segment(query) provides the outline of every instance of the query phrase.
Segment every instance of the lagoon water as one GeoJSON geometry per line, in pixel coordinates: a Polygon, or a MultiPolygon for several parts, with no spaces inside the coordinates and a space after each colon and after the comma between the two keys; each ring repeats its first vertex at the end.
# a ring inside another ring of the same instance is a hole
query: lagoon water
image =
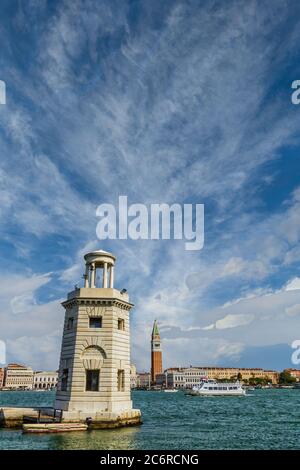
{"type": "MultiPolygon", "coordinates": [[[[132,394],[135,407],[142,410],[144,424],[138,427],[120,428],[122,429],[59,434],[25,435],[19,430],[8,430],[0,429],[0,449],[100,449],[104,450],[119,449],[141,449],[145,450],[156,449],[168,450],[178,449],[300,449],[300,390],[276,389],[250,391],[246,397],[186,397],[183,392],[172,393],[137,391],[132,394]]],[[[54,392],[0,392],[0,406],[52,406],[54,399],[54,392]]]]}

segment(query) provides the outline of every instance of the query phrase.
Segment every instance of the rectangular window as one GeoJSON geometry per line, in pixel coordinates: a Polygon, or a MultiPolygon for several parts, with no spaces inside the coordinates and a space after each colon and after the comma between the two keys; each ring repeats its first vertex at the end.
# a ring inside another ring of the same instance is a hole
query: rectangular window
{"type": "Polygon", "coordinates": [[[74,319],[75,318],[71,317],[69,319],[68,317],[67,324],[67,329],[69,330],[73,328],[74,323],[74,319]]]}
{"type": "Polygon", "coordinates": [[[118,330],[120,330],[124,331],[125,329],[125,323],[124,319],[119,318],[118,321],[118,330]]]}
{"type": "Polygon", "coordinates": [[[102,317],[90,317],[89,322],[89,327],[92,328],[102,328],[102,317]]]}
{"type": "Polygon", "coordinates": [[[123,370],[118,370],[118,391],[124,391],[125,387],[125,371],[123,370]]]}
{"type": "Polygon", "coordinates": [[[61,383],[61,391],[67,391],[68,375],[68,369],[63,369],[63,371],[61,383]]]}
{"type": "Polygon", "coordinates": [[[86,373],[86,391],[99,391],[99,370],[87,370],[86,373]]]}

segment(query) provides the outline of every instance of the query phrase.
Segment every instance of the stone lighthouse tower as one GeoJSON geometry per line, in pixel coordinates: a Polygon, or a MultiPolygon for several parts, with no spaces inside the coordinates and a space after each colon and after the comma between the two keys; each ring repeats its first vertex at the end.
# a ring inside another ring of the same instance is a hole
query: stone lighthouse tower
{"type": "Polygon", "coordinates": [[[76,289],[68,294],[67,300],[62,304],[65,309],[65,318],[60,361],[58,386],[56,397],[55,408],[63,411],[63,421],[84,422],[87,418],[91,418],[93,427],[99,428],[123,426],[140,422],[140,411],[132,409],[132,403],[130,393],[130,340],[129,313],[132,306],[126,290],[120,291],[114,288],[114,274],[115,256],[107,252],[100,250],[85,254],[86,269],[84,277],[84,287],[76,289]],[[101,286],[99,285],[97,273],[100,275],[101,286]]]}
{"type": "Polygon", "coordinates": [[[156,375],[162,373],[162,356],[161,341],[157,323],[155,319],[153,326],[152,334],[151,339],[151,380],[154,385],[156,381],[156,375]]]}

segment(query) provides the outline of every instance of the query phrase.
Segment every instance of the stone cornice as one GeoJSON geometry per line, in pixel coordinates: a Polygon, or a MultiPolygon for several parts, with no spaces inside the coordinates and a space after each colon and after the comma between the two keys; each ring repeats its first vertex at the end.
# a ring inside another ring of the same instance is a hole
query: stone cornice
{"type": "Polygon", "coordinates": [[[122,301],[119,299],[114,298],[108,299],[102,299],[80,298],[72,298],[74,299],[69,299],[61,303],[63,307],[67,309],[75,306],[79,306],[83,305],[88,306],[95,306],[110,307],[115,306],[129,311],[134,305],[128,302],[122,301]]]}

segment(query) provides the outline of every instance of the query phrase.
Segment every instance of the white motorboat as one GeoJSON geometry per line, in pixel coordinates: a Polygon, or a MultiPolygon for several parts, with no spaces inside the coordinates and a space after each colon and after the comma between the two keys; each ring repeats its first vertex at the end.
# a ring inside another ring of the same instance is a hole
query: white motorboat
{"type": "Polygon", "coordinates": [[[213,380],[209,380],[207,381],[203,381],[199,384],[193,387],[188,393],[189,395],[196,396],[242,396],[246,395],[246,391],[244,390],[239,382],[229,383],[219,383],[213,380]]]}
{"type": "Polygon", "coordinates": [[[164,389],[164,392],[171,393],[178,392],[178,389],[164,389]]]}

